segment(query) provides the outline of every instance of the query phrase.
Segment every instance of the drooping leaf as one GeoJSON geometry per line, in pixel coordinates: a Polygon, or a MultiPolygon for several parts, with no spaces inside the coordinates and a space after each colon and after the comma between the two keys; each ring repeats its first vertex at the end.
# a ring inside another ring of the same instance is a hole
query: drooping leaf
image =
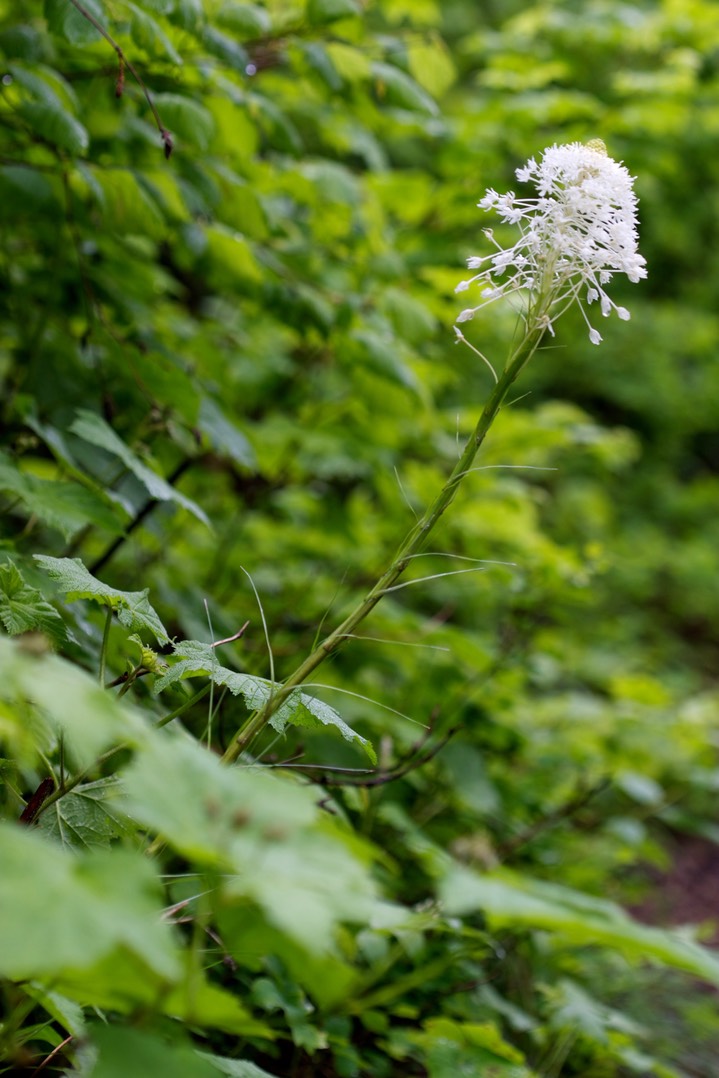
{"type": "Polygon", "coordinates": [[[224,456],[245,467],[251,467],[256,463],[255,454],[250,444],[241,432],[225,415],[218,404],[210,396],[202,396],[197,424],[201,431],[205,434],[213,448],[220,456],[224,456]]]}
{"type": "Polygon", "coordinates": [[[148,861],[128,850],[95,851],[82,855],[66,853],[45,837],[14,825],[0,824],[0,861],[4,869],[0,875],[0,974],[14,979],[61,976],[65,971],[85,969],[120,946],[129,949],[149,968],[172,981],[179,973],[170,930],[156,915],[159,896],[158,882],[148,861]]]}
{"type": "Polygon", "coordinates": [[[11,493],[17,497],[29,514],[33,514],[49,526],[58,529],[67,540],[88,524],[93,524],[112,534],[119,534],[122,530],[121,517],[125,515],[120,508],[111,507],[97,495],[77,482],[40,479],[28,472],[19,470],[8,456],[0,451],[0,490],[11,493]]]}
{"type": "Polygon", "coordinates": [[[56,644],[66,641],[67,635],[64,623],[57,610],[44,598],[39,590],[28,585],[12,561],[0,566],[0,620],[10,636],[34,630],[46,633],[56,644]]]}
{"type": "Polygon", "coordinates": [[[217,20],[220,25],[232,30],[244,40],[260,38],[269,32],[271,27],[271,21],[268,11],[256,4],[236,2],[232,0],[228,0],[220,8],[217,15],[217,20]]]}
{"type": "Polygon", "coordinates": [[[447,873],[440,890],[448,914],[459,914],[477,910],[483,912],[492,924],[519,926],[553,931],[569,945],[600,945],[612,948],[629,957],[654,960],[693,974],[719,986],[719,961],[711,951],[673,931],[654,928],[636,922],[614,903],[575,891],[569,888],[527,878],[511,872],[483,875],[456,866],[447,873]]]}
{"type": "Polygon", "coordinates": [[[210,528],[210,523],[205,513],[196,503],[179,492],[139,459],[137,455],[124,443],[104,419],[95,413],[80,408],[70,429],[75,434],[91,444],[103,449],[120,459],[132,474],[144,485],[151,497],[161,501],[173,501],[187,509],[210,528]]]}
{"type": "Polygon", "coordinates": [[[54,580],[70,602],[79,599],[88,599],[109,607],[116,612],[120,623],[136,633],[150,632],[161,645],[169,642],[169,637],[157,614],[147,599],[149,588],[139,592],[125,592],[111,587],[91,575],[80,559],[58,558],[42,555],[34,555],[35,559],[43,570],[54,580]]]}

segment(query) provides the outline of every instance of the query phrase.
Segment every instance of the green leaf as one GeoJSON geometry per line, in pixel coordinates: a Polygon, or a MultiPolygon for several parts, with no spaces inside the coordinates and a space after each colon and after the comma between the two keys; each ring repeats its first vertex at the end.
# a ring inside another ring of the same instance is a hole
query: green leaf
{"type": "Polygon", "coordinates": [[[105,223],[108,229],[121,234],[145,236],[152,240],[161,240],[166,233],[166,224],[158,207],[145,188],[140,184],[132,171],[118,168],[93,175],[101,191],[105,223]]]}
{"type": "Polygon", "coordinates": [[[31,737],[31,747],[47,752],[59,732],[63,734],[68,753],[81,769],[89,766],[109,745],[135,741],[147,737],[149,729],[138,714],[108,694],[83,670],[56,655],[46,654],[39,656],[28,653],[20,644],[0,636],[0,699],[8,705],[0,715],[3,736],[13,745],[23,747],[28,755],[27,738],[31,737]]]}
{"type": "Polygon", "coordinates": [[[192,98],[172,93],[155,94],[154,100],[163,122],[179,140],[185,141],[205,152],[209,147],[215,132],[215,123],[212,115],[207,109],[192,98]]]}
{"type": "Polygon", "coordinates": [[[492,924],[518,926],[554,931],[569,945],[601,945],[612,948],[629,957],[655,960],[693,974],[719,986],[719,960],[712,952],[675,932],[645,926],[634,921],[618,905],[561,886],[530,879],[507,871],[483,876],[460,867],[453,867],[443,880],[440,893],[448,914],[461,914],[478,910],[484,913],[492,924]]]}
{"type": "Polygon", "coordinates": [[[251,445],[238,429],[225,415],[218,404],[209,395],[202,395],[197,426],[208,439],[213,448],[218,455],[227,458],[244,467],[251,468],[256,466],[256,457],[251,445]]]}
{"type": "MultiPolygon", "coordinates": [[[[177,643],[174,647],[174,654],[179,660],[154,684],[153,691],[158,693],[186,677],[201,674],[209,677],[217,685],[227,687],[233,695],[241,695],[248,709],[253,711],[262,708],[270,698],[273,687],[271,681],[249,674],[236,672],[220,665],[215,649],[206,643],[191,640],[177,643]]],[[[345,740],[356,744],[363,749],[372,761],[376,763],[376,755],[370,742],[347,725],[334,708],[298,689],[280,706],[270,719],[270,725],[280,733],[288,724],[317,729],[321,727],[339,732],[345,740]]]]}
{"type": "Polygon", "coordinates": [[[167,35],[156,20],[136,4],[128,3],[128,7],[132,13],[131,30],[133,41],[150,56],[169,60],[172,64],[182,65],[182,59],[167,35]]]}
{"type": "Polygon", "coordinates": [[[110,846],[113,840],[133,834],[134,828],[117,804],[112,803],[117,800],[119,785],[117,778],[112,777],[81,785],[62,797],[41,814],[38,828],[61,845],[71,847],[81,847],[110,846]]]}
{"type": "MultiPolygon", "coordinates": [[[[50,32],[65,37],[71,44],[80,46],[90,44],[101,39],[101,35],[87,18],[73,5],[65,0],[44,0],[44,13],[50,32]]],[[[103,11],[96,0],[83,0],[83,6],[102,26],[104,23],[103,11]]]]}
{"type": "Polygon", "coordinates": [[[215,1074],[218,1072],[232,1078],[274,1078],[276,1077],[252,1063],[240,1060],[236,1060],[200,1052],[200,1057],[210,1063],[213,1068],[215,1074]]]}
{"type": "Polygon", "coordinates": [[[439,111],[435,101],[407,74],[395,66],[377,61],[372,64],[372,72],[375,82],[379,99],[390,105],[415,111],[426,113],[433,116],[437,115],[439,111]]]}
{"type": "Polygon", "coordinates": [[[223,902],[254,900],[273,924],[316,953],[331,949],[336,921],[364,919],[374,905],[374,888],[359,856],[360,846],[350,845],[331,819],[322,819],[312,790],[262,769],[224,767],[214,755],[195,743],[171,735],[152,739],[139,749],[123,778],[132,817],[163,836],[172,847],[194,862],[223,872],[220,894],[223,902]]]}
{"type": "Polygon", "coordinates": [[[0,566],[0,620],[10,636],[34,630],[46,633],[56,643],[63,643],[67,637],[65,626],[59,613],[42,595],[40,591],[26,584],[20,572],[13,562],[0,566]]]}
{"type": "Polygon", "coordinates": [[[80,598],[92,600],[109,607],[116,612],[120,623],[135,632],[150,632],[160,644],[169,643],[169,637],[157,614],[147,599],[149,589],[137,592],[127,592],[112,588],[91,575],[80,559],[56,558],[43,555],[34,555],[35,559],[43,570],[57,582],[69,602],[80,598]]]}
{"type": "Polygon", "coordinates": [[[217,21],[220,25],[232,30],[243,40],[250,40],[262,37],[269,33],[271,26],[271,20],[267,11],[263,8],[254,4],[235,2],[231,0],[222,5],[217,14],[217,21]]]}
{"type": "Polygon", "coordinates": [[[98,496],[84,486],[72,481],[58,481],[41,479],[25,471],[20,471],[7,455],[0,451],[0,490],[15,495],[29,513],[36,516],[47,525],[57,529],[67,540],[88,524],[93,524],[112,534],[118,534],[123,530],[118,518],[121,510],[112,508],[98,496]]]}
{"type": "Polygon", "coordinates": [[[159,975],[173,980],[179,973],[170,930],[157,916],[161,890],[148,860],[128,850],[95,851],[82,855],[66,853],[42,835],[14,825],[0,824],[0,950],[0,974],[13,979],[61,976],[65,971],[85,969],[117,948],[126,948],[159,975]]]}
{"type": "Polygon", "coordinates": [[[103,449],[120,459],[127,468],[145,487],[151,497],[160,501],[173,501],[188,510],[210,528],[210,523],[205,513],[196,503],[179,492],[140,460],[134,452],[125,444],[104,419],[95,413],[80,408],[70,428],[71,432],[93,445],[103,449]]]}
{"type": "Polygon", "coordinates": [[[307,7],[307,17],[313,25],[324,24],[348,17],[352,17],[361,14],[361,7],[357,0],[308,0],[307,7]]]}
{"type": "Polygon", "coordinates": [[[91,1032],[91,1040],[98,1050],[98,1058],[92,1069],[92,1078],[126,1078],[130,1075],[140,1076],[165,1075],[175,1078],[215,1078],[216,1072],[204,1059],[189,1046],[170,1043],[149,1032],[126,1026],[96,1025],[91,1032]]]}
{"type": "Polygon", "coordinates": [[[31,128],[36,136],[74,155],[84,154],[89,145],[89,136],[84,126],[59,104],[24,101],[17,106],[17,112],[31,128]]]}

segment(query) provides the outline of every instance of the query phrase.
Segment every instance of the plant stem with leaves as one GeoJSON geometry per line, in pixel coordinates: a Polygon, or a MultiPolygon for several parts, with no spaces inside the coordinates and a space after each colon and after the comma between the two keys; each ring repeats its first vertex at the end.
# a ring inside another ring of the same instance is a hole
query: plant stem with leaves
{"type": "Polygon", "coordinates": [[[536,350],[544,334],[545,326],[542,318],[532,318],[520,342],[512,352],[486,403],[475,428],[448,479],[430,506],[406,536],[392,562],[363,599],[334,631],[323,640],[272,695],[264,707],[254,712],[234,736],[223,756],[225,762],[233,762],[266,726],[276,711],[291,695],[357,628],[386,594],[391,590],[410,562],[420,551],[440,518],[453,501],[463,480],[471,469],[474,461],[511,387],[536,350]]]}

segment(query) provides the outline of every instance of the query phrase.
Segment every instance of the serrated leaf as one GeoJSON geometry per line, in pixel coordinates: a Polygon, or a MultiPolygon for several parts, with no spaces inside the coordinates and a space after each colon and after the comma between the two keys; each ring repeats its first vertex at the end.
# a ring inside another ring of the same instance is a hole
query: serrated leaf
{"type": "Polygon", "coordinates": [[[215,132],[215,124],[212,114],[194,99],[173,93],[155,94],[155,103],[165,125],[181,140],[189,143],[204,151],[208,149],[215,132]]]}
{"type": "Polygon", "coordinates": [[[224,1074],[230,1078],[275,1078],[275,1076],[248,1061],[236,1060],[200,1052],[200,1057],[209,1062],[216,1073],[224,1074]]]}
{"type": "Polygon", "coordinates": [[[308,0],[307,7],[307,16],[311,24],[324,24],[344,18],[356,16],[361,13],[361,8],[357,0],[308,0]]]}
{"type": "MultiPolygon", "coordinates": [[[[72,45],[86,45],[101,39],[101,35],[88,19],[73,5],[65,0],[44,0],[44,13],[50,32],[65,37],[72,45]]],[[[96,0],[83,0],[83,7],[102,25],[104,21],[103,12],[96,0]]]]}
{"type": "MultiPolygon", "coordinates": [[[[189,640],[174,645],[174,653],[179,661],[172,665],[166,674],[155,682],[153,690],[156,694],[186,677],[201,674],[209,677],[215,684],[228,688],[233,695],[241,695],[248,709],[253,711],[262,708],[269,700],[274,686],[270,681],[256,676],[231,670],[222,666],[214,648],[206,643],[189,640]]],[[[280,733],[288,724],[316,729],[321,727],[338,732],[344,739],[361,747],[372,761],[376,763],[376,755],[370,742],[346,724],[335,709],[314,697],[297,689],[278,709],[270,718],[270,725],[280,733]]]]}
{"type": "Polygon", "coordinates": [[[126,947],[159,975],[174,979],[179,970],[170,930],[157,916],[160,894],[157,880],[147,859],[128,850],[95,851],[82,855],[66,853],[42,835],[10,824],[0,824],[0,950],[0,974],[13,979],[60,976],[65,971],[84,969],[117,948],[126,947]]]}
{"type": "Polygon", "coordinates": [[[40,479],[26,472],[20,471],[10,459],[0,450],[0,490],[12,493],[19,499],[25,509],[44,523],[60,531],[66,539],[70,539],[77,531],[91,523],[113,534],[119,534],[123,529],[118,518],[121,510],[114,511],[90,490],[76,482],[40,479]]]}
{"type": "Polygon", "coordinates": [[[139,459],[135,453],[126,445],[104,419],[95,413],[80,408],[76,414],[76,418],[71,426],[70,431],[90,443],[116,456],[145,487],[151,497],[161,501],[173,501],[185,508],[210,528],[210,523],[205,513],[196,503],[179,492],[139,459]]]}
{"type": "Polygon", "coordinates": [[[67,638],[66,628],[59,613],[42,595],[40,591],[27,585],[14,563],[10,562],[0,567],[0,620],[10,636],[35,630],[45,633],[57,643],[63,643],[67,638]]]}
{"type": "Polygon", "coordinates": [[[652,959],[693,974],[719,986],[719,959],[710,951],[672,931],[649,927],[633,920],[614,903],[561,886],[527,878],[515,873],[505,872],[489,875],[481,875],[460,867],[453,867],[443,880],[440,893],[448,913],[459,914],[479,910],[487,916],[492,924],[519,926],[553,931],[569,945],[597,945],[609,947],[629,957],[652,959]]]}
{"type": "Polygon", "coordinates": [[[58,583],[60,589],[70,602],[79,599],[88,599],[110,607],[116,612],[120,623],[135,632],[149,631],[161,645],[169,642],[169,637],[157,614],[148,600],[149,588],[135,593],[112,588],[91,575],[80,559],[61,559],[43,555],[33,556],[43,570],[58,583]]]}
{"type": "Polygon", "coordinates": [[[90,848],[100,846],[110,846],[113,840],[133,833],[134,828],[116,803],[119,787],[118,779],[104,778],[97,781],[81,785],[58,800],[42,813],[39,822],[39,830],[63,846],[74,848],[90,848]]]}
{"type": "Polygon", "coordinates": [[[438,108],[435,101],[419,86],[417,82],[404,72],[395,66],[377,61],[372,64],[372,72],[375,82],[379,99],[390,105],[415,111],[423,112],[433,116],[438,114],[438,108]]]}

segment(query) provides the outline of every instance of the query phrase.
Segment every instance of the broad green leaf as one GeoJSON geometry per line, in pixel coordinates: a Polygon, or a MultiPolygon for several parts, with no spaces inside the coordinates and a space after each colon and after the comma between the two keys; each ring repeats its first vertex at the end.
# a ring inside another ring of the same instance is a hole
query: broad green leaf
{"type": "Polygon", "coordinates": [[[165,221],[157,205],[140,183],[134,173],[128,169],[117,168],[112,170],[107,170],[94,175],[101,190],[105,223],[108,229],[123,235],[127,234],[145,236],[152,240],[161,240],[166,232],[165,221]]]}
{"type": "Polygon", "coordinates": [[[378,97],[381,101],[393,106],[426,113],[433,116],[438,114],[438,108],[435,102],[417,82],[404,72],[395,66],[383,62],[377,61],[372,64],[372,74],[374,78],[378,97]]]}
{"type": "Polygon", "coordinates": [[[58,103],[26,101],[17,105],[17,112],[32,130],[35,136],[74,155],[82,154],[88,149],[89,139],[87,131],[81,123],[58,103]]]}
{"type": "Polygon", "coordinates": [[[26,471],[19,470],[7,455],[0,451],[0,491],[11,493],[19,499],[27,512],[36,516],[49,526],[58,529],[67,540],[88,524],[93,524],[112,534],[118,534],[123,530],[119,519],[121,510],[112,508],[86,487],[75,482],[40,479],[26,471]]]}
{"type": "Polygon", "coordinates": [[[41,814],[38,828],[61,845],[69,847],[81,847],[110,846],[114,839],[133,834],[134,828],[117,803],[119,784],[117,779],[111,777],[80,785],[57,801],[41,814]]]}
{"type": "Polygon", "coordinates": [[[157,57],[178,65],[182,64],[182,59],[169,38],[158,22],[138,5],[133,3],[127,3],[128,7],[132,13],[131,30],[133,41],[152,57],[157,57]]]}
{"type": "Polygon", "coordinates": [[[374,902],[373,887],[364,866],[331,819],[322,819],[312,790],[261,769],[223,766],[213,754],[196,744],[171,736],[154,738],[139,750],[123,777],[131,816],[164,837],[171,846],[194,862],[226,873],[221,890],[224,902],[253,899],[272,923],[315,952],[331,950],[335,923],[366,918],[374,902]]]}
{"type": "Polygon", "coordinates": [[[128,850],[94,851],[84,855],[67,853],[43,836],[16,825],[0,824],[0,943],[0,974],[13,979],[59,977],[66,971],[84,969],[121,946],[128,949],[159,975],[173,980],[179,973],[170,930],[157,916],[160,893],[157,880],[147,859],[128,850]]]}
{"type": "Polygon", "coordinates": [[[97,1025],[92,1028],[91,1038],[98,1051],[98,1058],[90,1073],[91,1078],[126,1078],[130,1075],[140,1076],[163,1075],[174,1078],[215,1078],[216,1072],[201,1056],[190,1047],[164,1040],[157,1035],[139,1029],[126,1026],[97,1025]]]}
{"type": "Polygon", "coordinates": [[[438,36],[430,40],[414,40],[409,43],[407,53],[410,71],[416,82],[435,98],[441,97],[450,87],[458,76],[447,47],[438,36]]]}
{"type": "Polygon", "coordinates": [[[70,757],[81,768],[89,767],[100,754],[111,745],[145,738],[149,732],[143,720],[134,712],[105,691],[83,670],[58,656],[47,653],[41,656],[31,654],[19,643],[0,636],[0,698],[8,705],[0,717],[0,729],[11,744],[22,745],[27,753],[27,738],[29,732],[36,750],[49,751],[52,742],[61,732],[70,757]]]}
{"type": "Polygon", "coordinates": [[[218,223],[207,227],[205,231],[208,244],[208,252],[211,258],[211,273],[213,281],[254,286],[262,281],[263,271],[245,237],[238,232],[233,231],[218,223]]]}
{"type": "Polygon", "coordinates": [[[70,428],[71,432],[93,445],[103,449],[118,458],[146,488],[151,497],[161,501],[173,501],[189,511],[210,528],[210,523],[205,513],[196,503],[179,492],[139,459],[137,455],[125,444],[104,419],[95,413],[80,408],[70,428]]]}
{"type": "Polygon", "coordinates": [[[250,40],[262,37],[271,31],[271,20],[267,10],[255,4],[235,2],[231,0],[222,4],[217,14],[217,21],[220,25],[232,30],[244,40],[250,40]]]}
{"type": "Polygon", "coordinates": [[[255,454],[250,444],[242,433],[225,415],[218,404],[209,395],[202,395],[197,426],[207,438],[217,454],[230,459],[241,466],[250,468],[256,465],[255,454]]]}
{"type": "Polygon", "coordinates": [[[311,24],[324,24],[348,17],[359,15],[362,10],[358,0],[308,0],[306,11],[311,24]]]}
{"type": "Polygon", "coordinates": [[[46,633],[55,643],[62,643],[67,637],[65,626],[58,612],[42,595],[40,591],[27,585],[14,563],[10,562],[0,566],[0,620],[10,636],[34,630],[46,633]]]}
{"type": "Polygon", "coordinates": [[[646,926],[634,921],[616,904],[560,886],[530,879],[511,872],[483,875],[455,866],[447,874],[439,890],[448,914],[462,914],[477,910],[484,913],[492,924],[516,926],[554,931],[566,944],[603,945],[635,959],[651,959],[691,973],[719,986],[719,960],[707,949],[675,932],[646,926]]]}
{"type": "Polygon", "coordinates": [[[167,643],[169,638],[158,616],[147,599],[149,588],[139,592],[126,592],[115,589],[92,576],[79,559],[59,558],[35,554],[35,559],[43,570],[54,580],[70,602],[79,599],[88,599],[109,607],[116,612],[120,623],[136,633],[150,632],[161,645],[167,643]]]}
{"type": "Polygon", "coordinates": [[[155,94],[155,103],[164,123],[178,139],[178,146],[181,150],[181,143],[186,142],[197,147],[201,151],[207,151],[214,134],[215,126],[213,116],[207,109],[192,98],[172,93],[155,94]]]}
{"type": "MultiPolygon", "coordinates": [[[[65,0],[44,0],[44,13],[50,32],[65,37],[71,44],[81,46],[100,40],[101,36],[89,20],[73,5],[65,0]]],[[[102,26],[105,22],[102,9],[97,0],[83,0],[83,6],[102,26]]]]}
{"type": "Polygon", "coordinates": [[[211,1065],[215,1074],[218,1072],[231,1078],[275,1078],[275,1076],[263,1069],[250,1062],[222,1057],[200,1052],[200,1057],[211,1065]]]}
{"type": "MultiPolygon", "coordinates": [[[[231,670],[221,665],[215,649],[206,643],[189,640],[174,645],[174,655],[180,660],[169,668],[166,674],[155,682],[153,692],[158,693],[186,677],[200,674],[210,677],[215,684],[227,687],[233,695],[241,695],[248,709],[253,711],[262,707],[269,701],[273,687],[270,681],[256,676],[231,670]]],[[[365,751],[372,761],[376,763],[376,756],[371,743],[353,730],[345,723],[335,709],[314,697],[298,689],[280,706],[270,719],[270,725],[280,733],[288,724],[317,729],[321,727],[338,732],[347,741],[355,743],[365,751]]]]}

